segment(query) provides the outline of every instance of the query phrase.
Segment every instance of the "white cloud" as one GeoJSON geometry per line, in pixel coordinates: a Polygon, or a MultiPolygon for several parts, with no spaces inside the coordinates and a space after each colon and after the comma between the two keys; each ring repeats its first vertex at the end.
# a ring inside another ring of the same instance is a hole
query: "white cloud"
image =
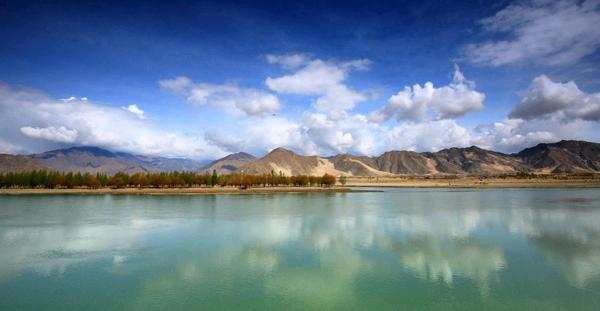
{"type": "Polygon", "coordinates": [[[56,143],[68,143],[76,145],[93,145],[110,149],[141,154],[186,157],[204,159],[226,155],[222,150],[210,144],[201,136],[186,135],[156,128],[150,121],[140,119],[134,114],[117,107],[99,104],[85,100],[71,100],[67,102],[50,98],[44,93],[30,89],[16,88],[0,83],[0,131],[2,135],[0,151],[18,150],[20,152],[34,152],[43,151],[62,146],[56,143]]]}
{"type": "Polygon", "coordinates": [[[160,81],[159,83],[161,87],[172,92],[180,92],[193,85],[192,81],[188,78],[183,76],[180,76],[173,79],[168,79],[160,81]]]}
{"type": "Polygon", "coordinates": [[[307,63],[311,58],[306,54],[289,54],[281,55],[267,54],[266,57],[267,62],[271,64],[278,64],[287,69],[294,69],[303,65],[307,63]]]}
{"type": "Polygon", "coordinates": [[[473,111],[482,110],[485,97],[484,93],[476,92],[474,83],[465,79],[460,69],[456,65],[453,80],[448,86],[435,88],[431,82],[426,82],[423,87],[416,83],[412,88],[407,86],[401,91],[389,98],[387,104],[382,108],[370,114],[369,119],[375,122],[385,121],[393,118],[400,120],[422,121],[432,119],[451,119],[459,117],[473,111]]]}
{"type": "Polygon", "coordinates": [[[121,108],[134,114],[140,119],[145,119],[144,111],[142,110],[134,104],[133,104],[126,107],[121,107],[121,108]]]}
{"type": "Polygon", "coordinates": [[[485,148],[507,152],[516,152],[539,143],[549,143],[564,139],[579,139],[595,141],[600,139],[598,132],[598,121],[600,121],[600,93],[588,93],[581,91],[573,81],[565,83],[555,82],[543,75],[534,78],[528,89],[522,93],[522,98],[515,106],[506,119],[491,124],[478,126],[473,133],[473,143],[485,148]]]}
{"type": "Polygon", "coordinates": [[[390,98],[384,107],[367,116],[351,111],[356,103],[366,99],[366,95],[350,88],[344,83],[350,70],[365,70],[371,63],[367,60],[355,60],[343,63],[288,56],[271,56],[270,62],[295,68],[291,74],[277,78],[267,78],[266,83],[272,90],[282,93],[306,95],[314,97],[314,109],[293,113],[271,114],[282,107],[276,95],[258,90],[243,88],[233,84],[212,84],[196,83],[185,77],[161,81],[160,85],[165,89],[184,96],[189,103],[223,110],[233,114],[221,115],[224,126],[212,126],[193,134],[183,134],[155,126],[155,120],[147,120],[143,110],[136,105],[122,106],[101,105],[83,98],[53,99],[36,90],[11,87],[0,82],[0,152],[36,152],[64,146],[64,144],[95,145],[115,150],[144,154],[186,157],[202,159],[217,158],[232,152],[244,151],[259,155],[277,147],[286,147],[308,155],[331,155],[342,153],[374,156],[390,150],[434,151],[451,147],[465,147],[475,144],[485,148],[512,152],[542,142],[549,142],[564,139],[600,139],[597,123],[585,120],[598,120],[598,94],[589,94],[579,90],[573,82],[556,83],[544,76],[536,78],[511,116],[520,118],[507,119],[471,130],[461,125],[455,118],[482,108],[485,95],[476,91],[474,83],[466,80],[457,66],[452,82],[436,89],[431,82],[406,88],[390,98]],[[377,122],[392,119],[400,121],[394,124],[377,122]]]}
{"type": "Polygon", "coordinates": [[[71,97],[60,99],[60,100],[64,102],[79,101],[86,101],[89,99],[86,97],[82,97],[78,98],[74,96],[71,96],[71,97]]]}
{"type": "Polygon", "coordinates": [[[77,130],[71,129],[61,126],[57,128],[53,126],[48,127],[44,128],[32,127],[27,126],[25,127],[21,127],[20,131],[25,135],[33,138],[44,139],[57,142],[67,143],[71,143],[75,141],[77,137],[77,130]]]}
{"type": "Polygon", "coordinates": [[[243,151],[259,155],[267,151],[277,147],[284,147],[300,151],[304,150],[303,146],[304,144],[299,124],[293,120],[278,116],[270,116],[264,118],[254,117],[250,117],[237,121],[235,129],[229,131],[220,129],[208,132],[206,136],[210,142],[229,152],[243,151]]]}
{"type": "Polygon", "coordinates": [[[233,84],[216,84],[198,83],[194,84],[191,80],[185,77],[180,77],[173,79],[160,81],[161,87],[177,94],[181,94],[185,96],[188,103],[198,105],[205,106],[235,114],[245,114],[251,116],[263,115],[272,113],[278,111],[282,106],[278,98],[272,94],[249,88],[242,88],[233,84]]]}
{"type": "Polygon", "coordinates": [[[550,142],[555,139],[555,135],[548,131],[544,130],[522,131],[521,127],[523,124],[523,120],[511,119],[507,119],[507,120],[496,122],[490,125],[485,125],[479,126],[476,130],[481,134],[476,140],[478,145],[484,148],[511,152],[520,150],[524,146],[530,146],[542,142],[550,142]]]}
{"type": "Polygon", "coordinates": [[[236,127],[221,127],[217,130],[196,135],[186,135],[156,128],[150,120],[139,118],[128,110],[117,107],[97,104],[90,101],[75,101],[65,102],[51,99],[45,94],[34,90],[13,88],[0,83],[0,130],[3,134],[0,146],[1,151],[17,150],[38,152],[58,147],[56,135],[52,139],[40,133],[78,133],[61,141],[82,145],[94,145],[115,150],[144,154],[198,158],[215,158],[223,156],[230,152],[245,151],[259,155],[273,148],[282,146],[307,154],[329,155],[346,152],[357,154],[375,155],[390,149],[433,150],[448,146],[465,145],[464,140],[468,132],[453,121],[445,120],[387,128],[368,121],[364,115],[344,113],[334,119],[328,114],[307,111],[297,118],[278,116],[252,116],[236,119],[236,127]],[[426,135],[427,131],[434,131],[440,135],[426,135]],[[31,139],[36,134],[43,139],[31,139]],[[405,135],[414,136],[409,140],[405,139],[405,135]]]}
{"type": "Polygon", "coordinates": [[[523,95],[523,99],[518,103],[510,113],[509,117],[529,120],[539,118],[557,118],[565,120],[581,119],[591,121],[600,121],[600,93],[589,94],[581,91],[572,80],[566,83],[554,82],[545,75],[541,75],[534,79],[528,89],[523,95]]]}
{"type": "Polygon", "coordinates": [[[447,120],[437,120],[415,123],[402,123],[390,129],[386,134],[386,143],[383,151],[392,150],[433,151],[437,151],[441,149],[453,147],[466,147],[472,144],[472,137],[469,131],[465,128],[461,126],[454,120],[447,120]]]}
{"type": "Polygon", "coordinates": [[[463,53],[469,61],[476,64],[497,66],[526,61],[540,62],[555,65],[575,62],[592,53],[600,46],[600,17],[600,2],[593,0],[584,1],[568,0],[559,1],[544,0],[514,3],[508,6],[493,16],[483,19],[481,23],[484,29],[492,33],[501,33],[507,36],[503,39],[492,40],[487,42],[467,45],[463,53]]]}
{"type": "Polygon", "coordinates": [[[559,119],[537,119],[533,120],[511,119],[505,119],[488,125],[482,125],[477,127],[473,136],[473,143],[484,148],[505,152],[517,152],[525,148],[533,146],[539,143],[549,143],[558,141],[564,139],[583,139],[594,140],[599,138],[594,136],[593,123],[579,120],[575,120],[570,122],[565,122],[559,119]]]}
{"type": "Polygon", "coordinates": [[[291,74],[276,78],[268,77],[265,82],[270,89],[279,93],[290,94],[308,95],[317,97],[313,105],[319,112],[337,112],[345,110],[351,110],[357,103],[367,100],[366,95],[352,89],[343,83],[346,79],[349,71],[355,69],[365,70],[371,62],[367,60],[355,60],[344,63],[327,62],[319,59],[315,59],[298,65],[300,68],[291,74]]]}
{"type": "Polygon", "coordinates": [[[381,135],[380,128],[375,124],[370,124],[363,115],[358,114],[332,118],[331,116],[320,113],[305,113],[301,120],[303,130],[304,140],[310,142],[310,144],[306,144],[305,149],[313,154],[330,155],[341,153],[366,154],[373,154],[379,150],[379,143],[376,138],[381,135]]]}

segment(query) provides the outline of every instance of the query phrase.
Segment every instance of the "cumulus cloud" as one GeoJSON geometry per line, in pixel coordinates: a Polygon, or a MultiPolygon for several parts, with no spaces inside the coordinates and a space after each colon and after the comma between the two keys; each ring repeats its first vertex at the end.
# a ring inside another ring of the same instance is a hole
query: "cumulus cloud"
{"type": "MultiPolygon", "coordinates": [[[[317,97],[313,104],[318,111],[325,112],[337,112],[347,110],[351,110],[358,103],[366,100],[367,96],[360,92],[354,90],[347,86],[344,82],[347,78],[348,72],[354,69],[363,70],[367,69],[370,63],[370,60],[355,60],[343,63],[338,63],[325,61],[318,59],[306,61],[297,65],[298,69],[291,74],[275,78],[268,77],[265,82],[268,87],[275,92],[287,94],[295,94],[313,96],[317,97]]],[[[281,61],[278,61],[273,63],[283,64],[285,69],[290,67],[281,61]]],[[[288,55],[284,58],[289,58],[293,56],[288,55]]]]}
{"type": "Polygon", "coordinates": [[[277,147],[284,147],[300,151],[304,151],[304,143],[300,126],[296,121],[284,117],[276,116],[270,116],[265,118],[251,117],[243,119],[237,121],[235,131],[225,131],[218,129],[207,132],[206,136],[209,141],[219,147],[230,152],[244,151],[256,154],[260,154],[277,147]]]}
{"type": "Polygon", "coordinates": [[[575,82],[571,81],[564,83],[553,81],[545,75],[541,75],[533,79],[528,89],[523,92],[521,100],[517,103],[507,117],[500,121],[476,127],[473,133],[473,143],[485,148],[508,152],[516,152],[536,144],[553,142],[563,139],[573,139],[596,140],[600,139],[598,132],[598,122],[600,118],[600,93],[587,93],[579,89],[575,82]]]}
{"type": "Polygon", "coordinates": [[[160,81],[161,87],[174,93],[182,95],[186,97],[188,103],[197,105],[206,106],[216,109],[236,114],[244,114],[253,116],[269,114],[278,111],[282,106],[278,98],[272,94],[249,88],[242,88],[233,84],[221,84],[193,83],[189,78],[183,77],[165,80],[160,81]]]}
{"type": "Polygon", "coordinates": [[[466,80],[459,68],[456,65],[453,80],[449,85],[438,88],[435,88],[431,82],[426,82],[423,87],[416,83],[412,88],[407,86],[401,91],[390,97],[386,105],[382,108],[370,114],[369,119],[375,122],[385,121],[394,118],[398,120],[423,121],[430,119],[453,119],[464,115],[469,112],[482,110],[485,94],[475,91],[475,86],[473,82],[466,80]]]}
{"type": "Polygon", "coordinates": [[[0,83],[0,130],[3,134],[0,143],[0,149],[5,152],[23,151],[36,152],[61,147],[60,143],[98,146],[115,150],[145,154],[199,158],[217,158],[231,152],[246,151],[259,155],[273,148],[283,146],[305,154],[331,155],[345,152],[364,155],[375,155],[393,148],[426,151],[457,145],[466,145],[464,140],[468,138],[468,131],[451,120],[430,121],[421,125],[405,124],[394,127],[383,127],[376,123],[369,122],[366,116],[360,114],[344,113],[338,119],[324,113],[306,111],[297,118],[280,116],[247,116],[236,120],[236,127],[224,127],[195,135],[188,135],[155,128],[151,120],[138,118],[136,114],[119,107],[98,104],[91,101],[74,101],[66,102],[51,99],[45,94],[35,90],[14,88],[0,83]],[[424,135],[428,131],[434,131],[440,135],[424,135]],[[408,141],[404,135],[415,136],[408,141]]]}
{"type": "Polygon", "coordinates": [[[539,143],[549,143],[558,141],[564,139],[579,139],[596,140],[600,137],[594,134],[594,123],[581,120],[574,120],[570,122],[565,122],[559,119],[536,119],[532,120],[514,119],[508,118],[491,124],[481,125],[475,128],[473,135],[473,143],[484,148],[489,149],[506,152],[517,152],[525,148],[533,146],[539,143]]]}
{"type": "Polygon", "coordinates": [[[454,120],[447,120],[437,120],[415,123],[403,123],[396,126],[387,131],[387,135],[386,146],[391,149],[400,150],[425,151],[435,151],[446,148],[455,147],[465,147],[472,144],[472,137],[469,131],[460,125],[454,120]]]}
{"type": "Polygon", "coordinates": [[[476,143],[480,146],[485,148],[511,152],[520,150],[524,146],[529,146],[543,142],[552,142],[556,138],[553,132],[542,129],[534,129],[530,131],[523,131],[523,120],[513,119],[507,119],[487,125],[481,125],[476,128],[476,132],[480,134],[476,139],[476,143]]]}
{"type": "Polygon", "coordinates": [[[157,128],[148,120],[143,120],[134,114],[119,107],[99,104],[89,100],[75,100],[65,101],[52,99],[42,92],[33,89],[17,88],[0,83],[0,130],[2,137],[0,144],[0,152],[37,152],[59,147],[65,143],[77,145],[93,145],[110,149],[141,154],[198,158],[212,158],[226,155],[222,150],[210,144],[201,136],[188,135],[157,128]]]}
{"type": "Polygon", "coordinates": [[[134,104],[133,104],[126,107],[121,107],[121,108],[134,114],[140,119],[145,119],[144,111],[142,110],[134,104]]]}
{"type": "Polygon", "coordinates": [[[266,85],[277,93],[304,95],[313,100],[313,107],[301,112],[273,114],[282,107],[278,98],[273,94],[255,89],[242,88],[234,84],[216,84],[196,83],[184,76],[159,82],[162,88],[182,96],[191,104],[209,107],[232,113],[219,115],[228,126],[208,126],[193,134],[184,134],[155,126],[156,120],[147,120],[143,110],[136,105],[118,106],[99,104],[85,98],[53,99],[38,90],[11,87],[0,82],[0,152],[37,152],[70,144],[91,145],[134,153],[207,159],[220,157],[233,152],[244,151],[259,155],[277,147],[285,147],[307,155],[332,155],[342,153],[373,156],[391,150],[436,151],[444,148],[476,145],[490,149],[513,152],[540,142],[550,142],[562,139],[600,139],[598,128],[592,120],[598,120],[598,94],[589,94],[578,89],[574,82],[556,83],[543,75],[535,79],[509,118],[473,129],[464,127],[455,118],[483,108],[484,94],[476,91],[474,83],[466,79],[457,66],[453,78],[448,85],[435,88],[431,82],[406,88],[389,98],[385,106],[368,115],[351,110],[368,96],[345,85],[349,71],[369,69],[370,61],[363,59],[341,62],[312,59],[304,54],[290,54],[282,56],[268,55],[266,61],[283,66],[290,73],[281,77],[266,79],[266,85]],[[395,118],[398,122],[380,122],[395,118]]]}
{"type": "Polygon", "coordinates": [[[392,126],[383,126],[369,121],[366,116],[359,114],[348,115],[341,119],[333,118],[327,114],[306,112],[297,120],[277,116],[262,119],[256,118],[249,118],[241,121],[237,124],[238,132],[243,132],[244,136],[220,131],[212,131],[207,134],[207,140],[225,150],[232,152],[242,150],[256,154],[278,147],[283,147],[294,150],[306,155],[317,155],[328,156],[343,153],[348,153],[360,155],[377,155],[390,150],[434,151],[451,147],[465,147],[471,145],[474,138],[468,129],[461,126],[454,120],[434,120],[416,123],[403,123],[392,126]]]}
{"type": "Polygon", "coordinates": [[[596,26],[600,23],[600,3],[595,0],[582,1],[572,0],[553,1],[549,0],[520,2],[510,5],[493,15],[480,21],[485,31],[496,34],[505,34],[505,38],[467,45],[464,50],[464,56],[471,62],[476,64],[496,66],[526,61],[536,61],[554,65],[572,63],[594,52],[600,45],[600,28],[596,26]]]}
{"type": "Polygon", "coordinates": [[[342,118],[336,117],[320,113],[305,113],[300,121],[304,130],[304,135],[309,143],[305,147],[307,150],[324,155],[331,155],[341,153],[349,153],[365,155],[375,154],[381,150],[382,144],[382,128],[375,124],[369,123],[366,117],[360,114],[346,115],[342,118]]]}
{"type": "Polygon", "coordinates": [[[514,107],[509,116],[511,118],[519,118],[529,120],[539,118],[557,118],[565,120],[580,119],[591,121],[600,121],[600,93],[595,93],[591,94],[581,91],[572,80],[566,83],[554,82],[545,75],[541,75],[534,79],[528,89],[524,92],[522,100],[514,107]]]}
{"type": "Polygon", "coordinates": [[[294,150],[306,155],[321,155],[325,156],[348,152],[356,154],[374,154],[383,149],[382,133],[376,124],[369,123],[365,117],[359,114],[346,116],[342,119],[333,119],[328,115],[320,113],[304,112],[298,120],[279,116],[271,116],[267,118],[258,118],[254,117],[238,120],[236,132],[226,132],[219,130],[210,131],[206,134],[207,140],[226,151],[232,152],[241,150],[256,154],[260,154],[277,147],[283,147],[294,150]],[[242,131],[245,135],[238,135],[242,131]]]}
{"type": "Polygon", "coordinates": [[[33,138],[44,139],[57,142],[67,143],[71,143],[75,141],[77,137],[77,130],[71,129],[61,126],[57,128],[53,126],[42,128],[26,126],[27,127],[21,127],[20,131],[25,135],[33,138]]]}

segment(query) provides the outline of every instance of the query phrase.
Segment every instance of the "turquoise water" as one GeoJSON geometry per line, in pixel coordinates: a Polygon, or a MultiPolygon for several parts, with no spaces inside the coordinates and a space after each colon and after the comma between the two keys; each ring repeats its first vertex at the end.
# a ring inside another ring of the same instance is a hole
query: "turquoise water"
{"type": "Polygon", "coordinates": [[[0,196],[0,310],[257,310],[261,309],[298,310],[312,309],[331,310],[600,310],[600,190],[447,190],[385,189],[383,193],[370,193],[172,196],[0,196]]]}

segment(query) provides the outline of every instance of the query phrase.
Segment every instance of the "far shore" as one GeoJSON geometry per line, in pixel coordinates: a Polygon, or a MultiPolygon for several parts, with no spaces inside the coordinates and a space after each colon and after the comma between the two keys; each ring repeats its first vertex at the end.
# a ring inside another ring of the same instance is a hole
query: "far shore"
{"type": "Polygon", "coordinates": [[[347,177],[346,187],[384,187],[407,188],[600,188],[600,178],[583,179],[563,178],[533,178],[529,179],[509,178],[487,178],[481,179],[477,177],[466,177],[447,178],[403,177],[347,177]]]}
{"type": "Polygon", "coordinates": [[[0,195],[18,195],[41,194],[111,194],[118,195],[122,194],[141,195],[197,195],[220,194],[257,194],[280,193],[312,193],[323,192],[327,193],[350,192],[374,192],[370,190],[362,190],[352,189],[348,187],[340,187],[337,186],[333,187],[255,187],[243,189],[236,187],[200,187],[178,188],[106,188],[93,189],[81,188],[68,189],[62,188],[58,189],[36,188],[8,188],[0,189],[0,195]]]}
{"type": "Polygon", "coordinates": [[[124,188],[100,188],[96,189],[86,188],[56,188],[52,189],[44,188],[0,188],[0,195],[61,194],[70,194],[91,195],[110,194],[119,195],[123,194],[138,195],[198,195],[221,194],[258,194],[281,193],[327,193],[350,192],[377,192],[377,190],[365,189],[361,188],[439,188],[456,189],[465,188],[474,189],[497,188],[600,188],[600,178],[533,178],[529,179],[513,178],[480,178],[473,176],[443,177],[437,176],[431,177],[413,176],[395,177],[348,177],[345,185],[338,185],[331,187],[293,187],[289,186],[267,187],[251,187],[247,188],[233,187],[192,187],[170,188],[138,188],[134,187],[124,188]]]}

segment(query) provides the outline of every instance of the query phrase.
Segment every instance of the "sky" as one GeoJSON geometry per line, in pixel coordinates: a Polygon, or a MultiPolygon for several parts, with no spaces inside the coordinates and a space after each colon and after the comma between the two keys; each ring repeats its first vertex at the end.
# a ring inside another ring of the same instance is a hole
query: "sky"
{"type": "Polygon", "coordinates": [[[600,11],[600,1],[411,1],[271,2],[225,1],[188,3],[183,1],[49,2],[0,0],[0,153],[26,154],[73,146],[86,145],[139,154],[207,160],[242,151],[260,156],[279,146],[307,155],[329,156],[340,153],[375,156],[390,150],[436,151],[445,148],[475,146],[510,153],[540,143],[571,139],[600,142],[600,11]]]}

